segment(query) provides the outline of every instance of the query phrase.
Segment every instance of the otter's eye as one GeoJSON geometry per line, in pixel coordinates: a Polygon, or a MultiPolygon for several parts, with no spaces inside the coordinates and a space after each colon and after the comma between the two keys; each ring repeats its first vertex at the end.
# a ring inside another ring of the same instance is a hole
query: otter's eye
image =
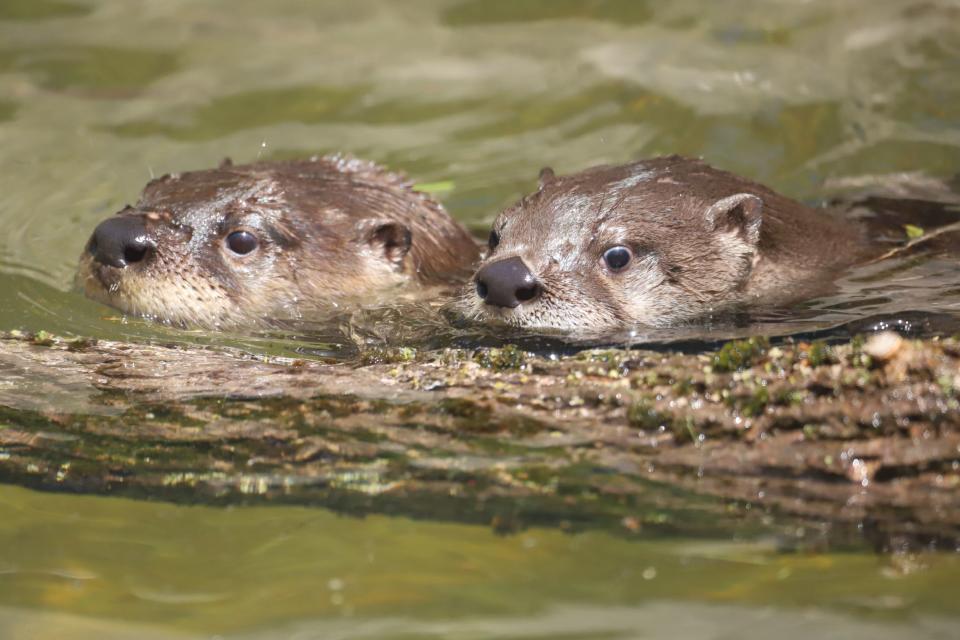
{"type": "Polygon", "coordinates": [[[227,247],[234,253],[241,255],[249,254],[257,248],[259,243],[257,237],[246,231],[234,231],[227,236],[226,241],[227,247]]]}
{"type": "Polygon", "coordinates": [[[609,269],[613,271],[620,271],[628,265],[632,258],[632,254],[629,248],[622,246],[615,246],[606,250],[603,256],[604,261],[609,269]]]}
{"type": "Polygon", "coordinates": [[[495,249],[499,245],[500,241],[500,236],[495,230],[491,230],[488,240],[488,245],[491,250],[495,249]]]}

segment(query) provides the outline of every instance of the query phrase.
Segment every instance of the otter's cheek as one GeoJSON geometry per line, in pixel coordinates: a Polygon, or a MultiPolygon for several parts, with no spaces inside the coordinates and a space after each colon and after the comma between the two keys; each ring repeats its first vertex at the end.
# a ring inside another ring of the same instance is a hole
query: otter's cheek
{"type": "Polygon", "coordinates": [[[124,313],[167,324],[212,328],[216,328],[246,321],[244,310],[232,303],[225,291],[205,281],[194,282],[179,275],[170,278],[160,276],[156,273],[143,273],[126,271],[115,273],[116,283],[108,286],[98,286],[98,277],[86,278],[85,292],[90,298],[113,307],[124,313]]]}
{"type": "Polygon", "coordinates": [[[227,290],[201,275],[187,277],[182,274],[173,278],[161,278],[151,277],[150,282],[141,287],[128,286],[131,291],[130,302],[136,313],[167,323],[194,326],[216,328],[246,322],[248,311],[247,306],[237,304],[230,296],[227,290]]]}
{"type": "Polygon", "coordinates": [[[640,296],[625,306],[626,316],[634,323],[654,327],[668,327],[685,322],[700,315],[703,309],[703,303],[692,296],[688,291],[683,288],[664,283],[644,296],[640,296]]]}

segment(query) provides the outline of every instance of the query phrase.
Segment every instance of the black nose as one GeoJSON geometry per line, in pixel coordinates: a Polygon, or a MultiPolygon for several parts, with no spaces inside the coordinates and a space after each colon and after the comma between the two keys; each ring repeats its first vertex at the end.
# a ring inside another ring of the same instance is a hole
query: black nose
{"type": "Polygon", "coordinates": [[[129,215],[119,215],[108,219],[98,225],[95,229],[87,245],[87,250],[99,263],[121,268],[133,263],[141,262],[145,257],[152,244],[148,237],[147,231],[141,216],[129,215]]]}
{"type": "Polygon", "coordinates": [[[520,257],[514,257],[491,263],[480,269],[476,276],[476,286],[477,294],[488,304],[502,307],[513,308],[535,299],[540,295],[541,289],[539,283],[520,257]]]}

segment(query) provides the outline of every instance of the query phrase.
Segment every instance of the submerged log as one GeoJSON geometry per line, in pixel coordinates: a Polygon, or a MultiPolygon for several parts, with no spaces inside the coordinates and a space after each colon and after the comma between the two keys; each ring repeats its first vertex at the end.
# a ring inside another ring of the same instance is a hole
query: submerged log
{"type": "Polygon", "coordinates": [[[960,346],[956,339],[908,341],[890,333],[841,345],[787,343],[771,347],[764,340],[733,341],[714,353],[697,355],[621,350],[587,351],[559,358],[535,356],[513,347],[419,352],[409,349],[366,352],[360,365],[265,357],[224,349],[69,340],[46,335],[6,334],[0,341],[0,480],[45,489],[110,493],[185,501],[278,501],[322,505],[356,515],[372,511],[490,523],[504,530],[536,524],[569,527],[605,527],[631,534],[773,531],[795,542],[860,543],[865,536],[881,548],[930,544],[955,548],[960,540],[960,346]]]}

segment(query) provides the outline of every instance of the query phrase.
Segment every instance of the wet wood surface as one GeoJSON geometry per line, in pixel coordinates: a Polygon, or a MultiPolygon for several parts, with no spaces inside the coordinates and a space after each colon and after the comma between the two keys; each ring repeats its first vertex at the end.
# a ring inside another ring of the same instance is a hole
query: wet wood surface
{"type": "Polygon", "coordinates": [[[46,335],[9,334],[0,339],[0,472],[2,480],[44,489],[108,493],[184,501],[223,502],[272,501],[318,505],[360,515],[371,511],[485,523],[506,530],[533,525],[610,528],[628,534],[670,532],[692,534],[765,530],[811,543],[869,542],[883,548],[934,544],[954,549],[960,540],[960,347],[955,340],[906,341],[888,333],[843,345],[788,343],[770,348],[763,340],[729,343],[716,353],[697,355],[640,351],[589,351],[552,360],[511,348],[417,352],[409,349],[370,352],[362,365],[261,357],[224,349],[66,340],[46,335]]]}

